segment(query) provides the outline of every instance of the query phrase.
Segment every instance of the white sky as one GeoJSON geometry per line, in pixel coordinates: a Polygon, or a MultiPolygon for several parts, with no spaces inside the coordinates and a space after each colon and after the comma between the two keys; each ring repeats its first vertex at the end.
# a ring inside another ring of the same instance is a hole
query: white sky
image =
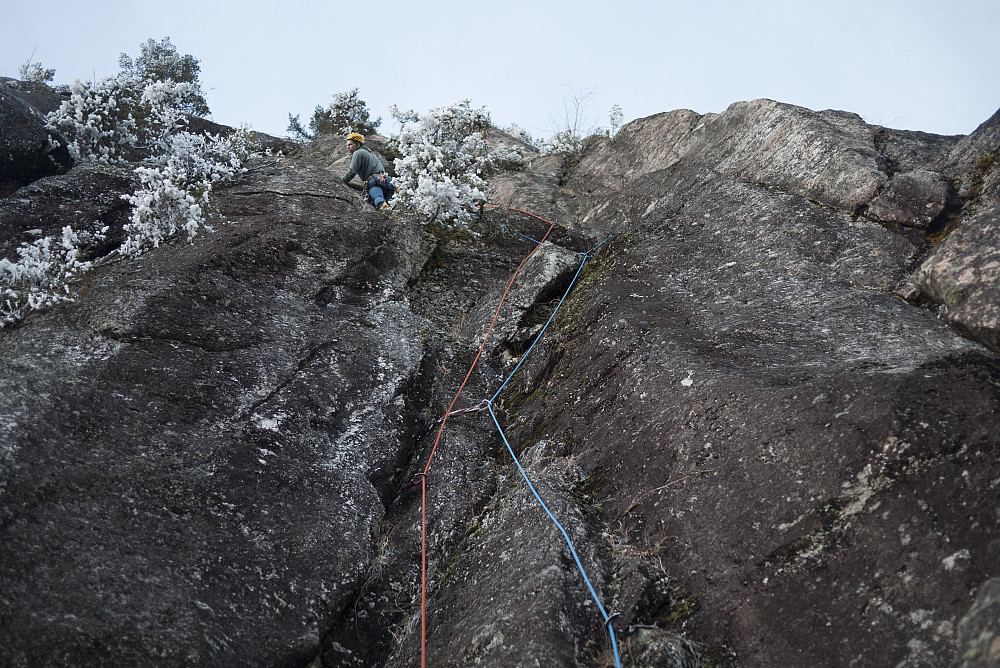
{"type": "Polygon", "coordinates": [[[382,133],[394,132],[388,106],[424,111],[468,98],[475,107],[485,106],[496,125],[518,124],[536,136],[550,136],[562,115],[565,90],[590,91],[587,125],[607,125],[610,106],[619,104],[627,120],[685,107],[701,113],[721,111],[733,102],[765,97],[814,109],[839,109],[858,113],[870,123],[940,134],[968,134],[1000,108],[1000,0],[685,0],[596,2],[588,0],[510,0],[494,4],[452,0],[418,1],[260,0],[174,0],[162,3],[111,0],[26,2],[3,0],[0,76],[18,77],[18,66],[30,58],[56,70],[55,84],[115,75],[122,51],[134,57],[145,40],[169,37],[180,53],[200,60],[202,84],[215,121],[229,125],[249,124],[253,129],[282,136],[290,113],[299,114],[305,126],[317,104],[327,105],[333,93],[358,87],[373,116],[383,116],[382,133]]]}

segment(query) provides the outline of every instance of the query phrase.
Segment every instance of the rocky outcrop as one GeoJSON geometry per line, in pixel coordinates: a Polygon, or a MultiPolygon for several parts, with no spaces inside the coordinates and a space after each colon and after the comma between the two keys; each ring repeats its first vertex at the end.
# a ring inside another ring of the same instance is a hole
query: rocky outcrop
{"type": "Polygon", "coordinates": [[[582,260],[581,256],[557,245],[545,242],[526,260],[524,276],[514,283],[498,284],[486,291],[463,320],[457,332],[461,340],[481,342],[493,333],[516,357],[521,355],[541,331],[545,322],[534,322],[532,308],[536,302],[548,303],[561,297],[576,272],[582,260]],[[497,311],[496,307],[506,295],[507,308],[497,311]]]}
{"type": "Polygon", "coordinates": [[[96,231],[108,227],[107,240],[91,252],[96,258],[105,255],[122,244],[124,239],[122,229],[129,219],[131,208],[122,198],[121,194],[132,192],[138,184],[132,169],[127,167],[95,164],[71,168],[67,173],[39,178],[10,196],[0,199],[0,247],[8,249],[42,236],[59,237],[62,227],[69,226],[76,230],[96,231]]]}
{"type": "Polygon", "coordinates": [[[0,196],[5,195],[41,177],[60,173],[69,167],[69,156],[65,150],[52,150],[48,142],[48,133],[45,129],[44,114],[57,108],[63,99],[44,85],[27,83],[0,77],[0,196]]]}
{"type": "Polygon", "coordinates": [[[954,143],[950,145],[949,149],[938,157],[936,164],[940,170],[955,176],[960,182],[960,191],[968,196],[970,190],[974,188],[979,176],[976,164],[986,156],[995,155],[1000,141],[1000,110],[992,116],[969,135],[964,137],[956,137],[954,143]]]}
{"type": "Polygon", "coordinates": [[[880,222],[908,225],[926,229],[933,225],[945,211],[953,194],[953,188],[950,180],[941,173],[925,170],[916,170],[899,174],[891,178],[886,187],[870,204],[867,212],[870,217],[880,222]]]}
{"type": "Polygon", "coordinates": [[[966,154],[983,151],[962,181],[969,184],[966,194],[968,215],[957,229],[938,245],[915,274],[915,283],[931,297],[942,303],[941,315],[962,330],[995,350],[1000,350],[1000,304],[997,299],[1000,289],[1000,116],[995,116],[961,144],[966,154]]]}
{"type": "MultiPolygon", "coordinates": [[[[655,546],[669,576],[702,607],[686,624],[697,640],[723,639],[712,651],[741,665],[897,664],[936,665],[950,658],[957,624],[977,586],[993,574],[992,543],[997,525],[995,481],[996,356],[942,324],[933,311],[914,308],[894,295],[920,261],[930,242],[904,227],[924,225],[919,206],[884,227],[872,214],[873,204],[901,201],[899,158],[889,161],[878,132],[842,114],[816,114],[761,100],[700,119],[684,111],[636,122],[583,158],[570,186],[593,202],[580,218],[586,226],[606,225],[622,232],[610,245],[608,262],[574,298],[561,347],[534,362],[523,381],[525,440],[563,433],[585,474],[611,480],[601,517],[627,544],[655,546]],[[720,141],[739,122],[750,126],[749,137],[720,141]],[[826,184],[822,176],[831,164],[844,172],[826,184]],[[813,146],[823,147],[816,162],[805,160],[813,146]]],[[[912,181],[938,182],[959,176],[936,171],[937,161],[961,140],[937,138],[918,151],[921,134],[891,141],[906,150],[912,181]]],[[[964,259],[990,266],[992,244],[964,246],[964,259]]],[[[977,211],[997,209],[982,196],[977,211]]],[[[983,327],[974,338],[990,344],[983,327]]]]}
{"type": "MultiPolygon", "coordinates": [[[[428,228],[404,216],[378,216],[339,181],[347,156],[340,140],[318,141],[288,157],[265,158],[220,195],[216,232],[133,259],[105,263],[80,284],[76,303],[38,313],[0,336],[0,665],[185,665],[416,666],[421,662],[421,477],[427,458],[427,665],[611,665],[609,636],[563,538],[531,495],[488,413],[472,411],[439,422],[475,360],[455,409],[490,398],[518,362],[523,365],[493,404],[498,423],[547,505],[560,520],[615,628],[623,665],[990,665],[997,553],[1000,397],[990,234],[997,214],[994,120],[969,137],[941,137],[868,126],[852,113],[817,112],[761,99],[708,115],[681,110],[635,121],[611,139],[593,139],[578,162],[529,154],[528,168],[495,179],[496,201],[558,222],[497,307],[514,271],[546,232],[547,223],[504,209],[489,210],[470,233],[428,228]],[[531,355],[523,356],[575,276],[574,286],[531,355]],[[481,358],[476,350],[496,317],[481,358]]],[[[78,168],[34,181],[0,201],[0,240],[5,254],[37,232],[96,221],[114,226],[127,175],[78,168]]]]}
{"type": "Polygon", "coordinates": [[[1000,350],[1000,306],[995,299],[1000,290],[1000,218],[994,213],[976,217],[968,221],[947,239],[918,270],[915,276],[916,284],[929,295],[943,304],[940,314],[962,330],[995,350],[1000,350]]]}
{"type": "Polygon", "coordinates": [[[589,179],[611,188],[644,181],[661,183],[657,206],[676,204],[715,175],[728,176],[787,192],[851,214],[874,199],[889,179],[879,165],[883,160],[873,140],[875,130],[855,115],[841,112],[815,112],[766,100],[751,102],[734,104],[722,114],[699,115],[684,111],[655,116],[630,124],[617,135],[613,145],[607,141],[583,159],[576,176],[581,184],[589,179]]]}

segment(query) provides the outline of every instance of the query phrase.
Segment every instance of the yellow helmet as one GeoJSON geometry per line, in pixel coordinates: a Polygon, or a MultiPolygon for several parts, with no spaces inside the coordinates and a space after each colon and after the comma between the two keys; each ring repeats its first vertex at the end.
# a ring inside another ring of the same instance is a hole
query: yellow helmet
{"type": "Polygon", "coordinates": [[[364,138],[361,134],[357,133],[351,133],[347,136],[347,140],[354,141],[361,145],[365,144],[364,143],[364,138]]]}

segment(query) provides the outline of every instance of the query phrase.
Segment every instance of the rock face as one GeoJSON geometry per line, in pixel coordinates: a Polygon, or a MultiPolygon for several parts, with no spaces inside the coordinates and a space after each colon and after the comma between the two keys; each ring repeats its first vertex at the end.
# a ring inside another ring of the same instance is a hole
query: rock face
{"type": "Polygon", "coordinates": [[[123,242],[122,227],[128,222],[130,207],[121,197],[121,193],[133,191],[137,184],[133,171],[125,167],[101,165],[84,165],[69,169],[68,173],[40,178],[6,198],[0,199],[0,244],[7,248],[31,241],[38,236],[59,236],[60,230],[67,225],[79,230],[95,231],[107,226],[109,231],[107,243],[95,251],[99,257],[118,247],[123,242]]]}
{"type": "Polygon", "coordinates": [[[230,194],[225,210],[235,222],[201,245],[181,244],[139,261],[109,267],[80,304],[54,312],[2,335],[9,362],[3,369],[3,557],[3,644],[13,664],[79,663],[248,664],[314,656],[333,612],[343,607],[366,576],[385,493],[397,465],[406,419],[404,396],[422,357],[421,320],[397,301],[420,241],[414,230],[394,233],[331,186],[327,174],[296,170],[296,176],[266,162],[230,194]]]}
{"type": "Polygon", "coordinates": [[[971,136],[963,144],[976,147],[971,151],[982,151],[963,181],[969,185],[966,192],[970,214],[960,227],[937,246],[915,275],[917,286],[943,304],[942,315],[959,328],[996,350],[1000,350],[1000,301],[996,298],[1000,291],[1000,148],[1000,115],[995,115],[971,136]]]}
{"type": "Polygon", "coordinates": [[[994,578],[987,582],[981,589],[970,611],[959,623],[958,630],[961,651],[955,665],[961,668],[974,668],[1000,665],[1000,579],[994,578]]]}
{"type": "Polygon", "coordinates": [[[0,77],[0,195],[5,195],[41,177],[59,173],[69,167],[69,156],[65,150],[52,152],[48,142],[48,134],[44,127],[44,114],[57,108],[62,98],[44,86],[0,77]]]}
{"type": "MultiPolygon", "coordinates": [[[[564,539],[527,488],[504,443],[505,437],[552,513],[558,517],[615,629],[623,666],[995,665],[996,583],[1000,561],[998,273],[997,116],[968,137],[942,137],[867,126],[858,116],[757,100],[708,116],[681,110],[634,121],[611,139],[592,139],[578,163],[531,154],[529,168],[494,180],[497,203],[530,211],[559,225],[502,209],[491,210],[469,235],[375,214],[339,181],[347,154],[338,141],[320,141],[288,157],[264,158],[221,196],[217,232],[131,260],[107,263],[84,278],[74,304],[36,313],[0,339],[0,665],[157,665],[420,666],[421,473],[428,460],[426,644],[428,666],[614,666],[607,630],[564,539]],[[467,375],[456,409],[491,398],[519,361],[523,365],[487,411],[441,418],[467,375]],[[546,243],[532,254],[496,311],[513,273],[547,232],[546,243]],[[525,359],[525,351],[551,316],[545,335],[525,359]]],[[[0,201],[0,246],[5,257],[34,232],[122,220],[119,195],[133,186],[128,172],[77,167],[61,175],[36,176],[0,201]]]]}

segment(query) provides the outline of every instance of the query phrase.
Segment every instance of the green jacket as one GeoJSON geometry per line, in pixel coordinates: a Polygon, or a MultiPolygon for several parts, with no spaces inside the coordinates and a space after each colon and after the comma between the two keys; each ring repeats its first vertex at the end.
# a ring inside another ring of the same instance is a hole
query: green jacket
{"type": "Polygon", "coordinates": [[[356,174],[365,182],[372,176],[381,173],[385,171],[383,166],[379,159],[363,147],[360,147],[353,153],[349,168],[343,178],[344,184],[349,183],[356,174]]]}

